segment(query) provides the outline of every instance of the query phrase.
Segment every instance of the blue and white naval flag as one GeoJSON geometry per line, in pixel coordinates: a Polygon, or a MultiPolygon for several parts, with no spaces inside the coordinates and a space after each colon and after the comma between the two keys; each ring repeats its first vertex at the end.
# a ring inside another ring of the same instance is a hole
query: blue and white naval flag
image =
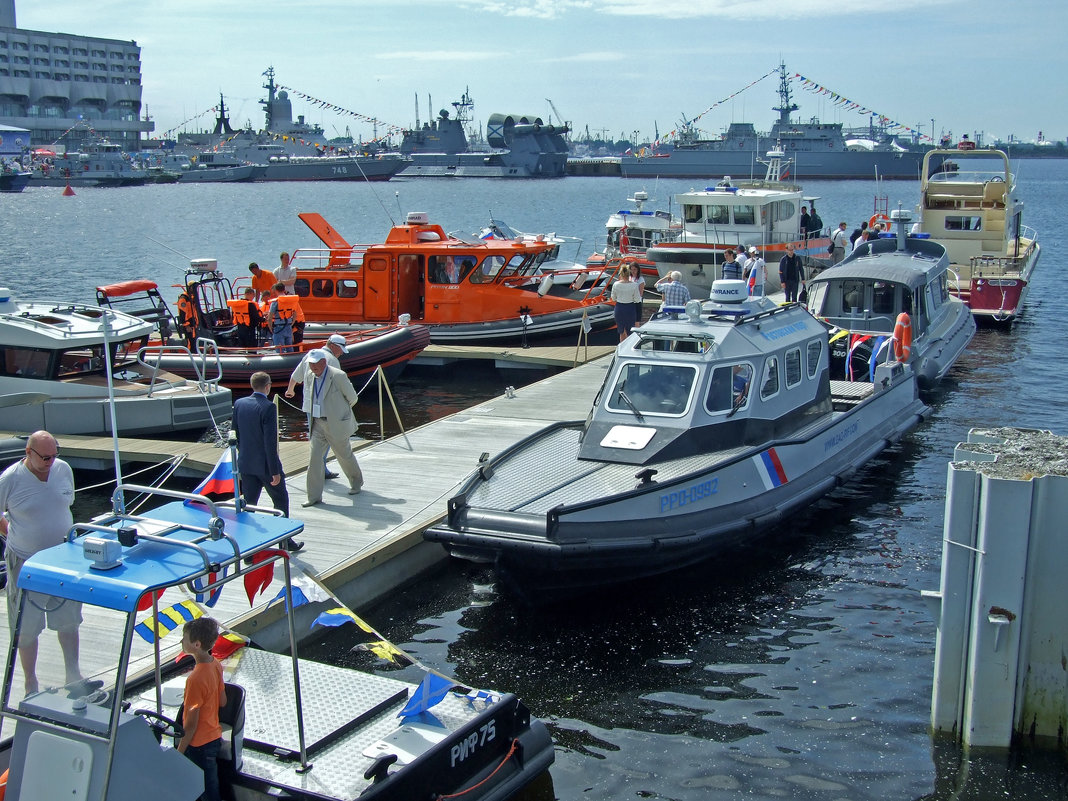
{"type": "Polygon", "coordinates": [[[398,713],[398,717],[404,718],[420,714],[427,711],[441,701],[453,687],[458,686],[453,681],[434,673],[428,672],[412,695],[405,707],[398,713]]]}

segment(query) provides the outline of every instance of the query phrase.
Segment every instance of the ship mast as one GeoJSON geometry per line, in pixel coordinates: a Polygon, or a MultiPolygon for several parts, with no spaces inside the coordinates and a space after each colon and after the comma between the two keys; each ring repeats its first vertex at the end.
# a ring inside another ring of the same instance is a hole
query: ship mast
{"type": "Polygon", "coordinates": [[[274,82],[274,71],[272,65],[262,74],[267,77],[267,82],[263,86],[268,92],[267,99],[259,102],[264,109],[266,117],[266,125],[265,130],[272,131],[274,127],[273,112],[273,105],[275,100],[276,88],[274,82]]]}
{"type": "Polygon", "coordinates": [[[778,125],[781,127],[790,127],[790,113],[799,109],[798,105],[791,102],[791,94],[785,66],[784,62],[780,62],[779,72],[780,78],[780,84],[778,92],[780,100],[778,106],[772,109],[779,113],[778,125]]]}

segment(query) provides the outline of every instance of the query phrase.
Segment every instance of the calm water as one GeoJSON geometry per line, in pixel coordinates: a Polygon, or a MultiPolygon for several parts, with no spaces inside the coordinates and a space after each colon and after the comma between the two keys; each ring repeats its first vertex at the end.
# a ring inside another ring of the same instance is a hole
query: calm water
{"type": "MultiPolygon", "coordinates": [[[[1065,780],[1059,761],[1025,754],[1006,769],[1001,760],[970,764],[965,786],[954,749],[934,749],[927,733],[935,628],[918,592],[938,586],[946,463],[972,426],[1019,424],[1068,432],[1068,383],[1062,367],[1063,335],[1057,307],[1067,260],[1054,235],[1068,211],[1068,161],[1024,161],[1019,171],[1026,221],[1046,237],[1026,316],[1012,332],[983,330],[932,399],[931,418],[843,490],[809,509],[762,546],[674,578],[550,611],[530,611],[498,593],[491,574],[455,563],[367,615],[406,650],[465,683],[515,691],[552,729],[558,753],[551,777],[557,799],[675,799],[804,797],[825,799],[1064,798],[1065,780]]],[[[524,231],[553,231],[586,239],[585,251],[601,244],[604,218],[642,187],[666,206],[671,193],[702,185],[693,181],[651,183],[575,178],[552,182],[414,181],[377,185],[156,186],[118,190],[80,190],[76,198],[60,198],[58,188],[0,197],[0,225],[6,249],[1,282],[23,297],[90,298],[97,283],[148,276],[165,286],[181,279],[182,257],[215,257],[230,276],[242,275],[249,260],[273,267],[280,251],[317,245],[296,214],[318,210],[352,242],[378,241],[402,210],[427,211],[448,230],[474,231],[492,215],[524,231]]],[[[399,392],[407,426],[501,391],[506,380],[488,371],[472,381],[451,374],[401,378],[399,392]]],[[[807,182],[825,222],[866,220],[878,193],[911,207],[918,191],[912,183],[834,182],[807,182]]],[[[316,645],[319,653],[341,663],[351,659],[346,641],[335,636],[316,645]]]]}

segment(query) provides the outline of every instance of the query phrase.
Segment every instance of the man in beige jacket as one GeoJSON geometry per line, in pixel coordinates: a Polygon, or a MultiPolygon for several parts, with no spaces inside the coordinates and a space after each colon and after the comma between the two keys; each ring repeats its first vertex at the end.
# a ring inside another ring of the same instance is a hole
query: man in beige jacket
{"type": "MultiPolygon", "coordinates": [[[[328,365],[326,351],[314,348],[297,369],[298,374],[303,369],[303,375],[294,374],[285,394],[289,399],[295,396],[294,383],[304,384],[302,409],[309,415],[311,448],[309,465],[318,467],[322,462],[328,447],[335,453],[340,467],[350,483],[349,495],[360,493],[363,482],[362,472],[353,454],[349,438],[355,433],[357,426],[352,407],[359,398],[348,377],[342,370],[328,365]]],[[[307,499],[301,506],[312,506],[321,503],[324,483],[323,471],[310,468],[307,472],[307,499]]]]}

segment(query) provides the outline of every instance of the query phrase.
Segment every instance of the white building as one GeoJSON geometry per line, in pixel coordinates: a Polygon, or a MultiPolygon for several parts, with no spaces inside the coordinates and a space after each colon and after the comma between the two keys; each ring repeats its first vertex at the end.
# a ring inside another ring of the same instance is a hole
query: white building
{"type": "Polygon", "coordinates": [[[140,48],[135,42],[27,30],[16,27],[14,0],[0,0],[0,123],[30,130],[35,147],[55,143],[75,151],[83,141],[105,138],[127,150],[138,149],[142,134],[153,130],[154,123],[140,119],[142,90],[140,48]]]}

